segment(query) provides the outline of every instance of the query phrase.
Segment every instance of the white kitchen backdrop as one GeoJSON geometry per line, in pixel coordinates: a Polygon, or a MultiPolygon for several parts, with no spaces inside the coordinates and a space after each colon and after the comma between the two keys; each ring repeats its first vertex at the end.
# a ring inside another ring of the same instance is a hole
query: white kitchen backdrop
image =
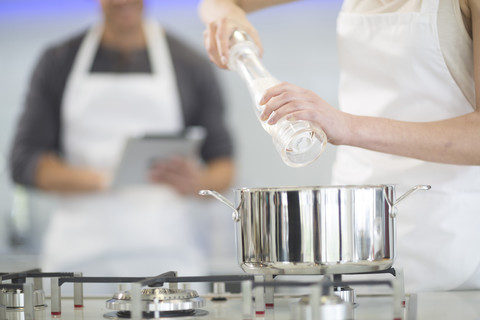
{"type": "MultiPolygon", "coordinates": [[[[53,200],[51,196],[16,186],[11,183],[8,172],[8,154],[13,133],[32,69],[41,52],[48,46],[85,28],[99,17],[97,0],[0,0],[0,270],[34,267],[53,200]]],[[[305,0],[260,11],[250,15],[251,20],[257,28],[263,41],[265,50],[263,61],[272,74],[281,80],[288,81],[312,90],[319,94],[332,105],[337,106],[338,65],[336,51],[335,24],[337,14],[341,4],[341,0],[305,0]]],[[[335,147],[328,145],[323,155],[313,164],[304,168],[291,168],[286,166],[275,151],[269,135],[262,128],[255,117],[247,88],[236,73],[217,69],[223,88],[227,109],[227,119],[233,132],[236,148],[237,177],[233,187],[258,187],[294,185],[324,185],[329,183],[331,164],[335,155],[335,147]]],[[[147,14],[160,21],[166,27],[205,54],[202,41],[203,26],[197,15],[197,0],[146,0],[147,14]]],[[[221,204],[211,204],[204,220],[204,228],[211,228],[205,234],[215,234],[214,239],[207,239],[213,264],[226,266],[212,270],[217,273],[235,267],[234,254],[233,223],[230,218],[230,209],[221,204]]],[[[233,199],[233,192],[226,197],[233,199]]]]}

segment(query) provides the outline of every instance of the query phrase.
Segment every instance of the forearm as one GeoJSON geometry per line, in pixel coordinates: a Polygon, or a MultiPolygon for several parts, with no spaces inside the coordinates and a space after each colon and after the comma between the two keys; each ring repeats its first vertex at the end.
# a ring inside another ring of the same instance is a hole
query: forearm
{"type": "Polygon", "coordinates": [[[245,17],[245,10],[239,6],[238,1],[234,0],[206,0],[201,2],[198,8],[200,17],[205,24],[207,24],[213,21],[220,19],[224,17],[233,15],[234,16],[240,15],[245,17]]]}
{"type": "Polygon", "coordinates": [[[208,163],[196,189],[199,190],[206,189],[220,191],[227,189],[232,183],[234,176],[234,164],[231,158],[226,157],[216,160],[214,160],[208,163]]]}
{"type": "Polygon", "coordinates": [[[38,188],[49,191],[64,192],[82,192],[97,191],[106,187],[105,178],[99,173],[83,168],[76,168],[69,166],[57,156],[53,154],[45,154],[40,156],[35,173],[35,184],[38,188]]]}
{"type": "Polygon", "coordinates": [[[205,24],[207,24],[213,21],[229,16],[244,15],[247,13],[268,7],[274,5],[295,1],[297,0],[202,0],[199,6],[199,13],[202,20],[205,24]]]}
{"type": "Polygon", "coordinates": [[[480,112],[473,112],[466,115],[446,120],[431,122],[404,122],[381,118],[353,116],[350,121],[348,138],[342,144],[363,148],[375,151],[393,154],[427,161],[450,164],[465,165],[480,165],[480,112]]]}

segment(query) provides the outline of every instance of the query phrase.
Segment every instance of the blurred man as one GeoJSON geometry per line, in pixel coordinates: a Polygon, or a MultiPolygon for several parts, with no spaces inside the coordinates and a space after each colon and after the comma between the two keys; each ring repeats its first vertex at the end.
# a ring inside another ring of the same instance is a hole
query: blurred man
{"type": "Polygon", "coordinates": [[[169,34],[158,24],[143,18],[143,0],[99,0],[103,14],[103,21],[89,30],[48,49],[41,58],[33,74],[11,153],[11,168],[13,180],[21,184],[61,194],[58,210],[54,212],[50,226],[47,232],[42,254],[42,266],[45,271],[81,271],[87,275],[153,275],[175,269],[184,275],[202,274],[204,258],[196,242],[194,225],[188,214],[188,198],[204,188],[222,190],[230,185],[234,172],[232,157],[232,143],[223,118],[223,107],[220,89],[208,61],[177,39],[169,34]],[[150,133],[177,135],[190,126],[200,126],[206,129],[206,138],[200,156],[203,161],[200,165],[195,160],[172,155],[171,159],[156,164],[151,171],[151,184],[110,189],[109,183],[125,142],[129,137],[150,133]]]}

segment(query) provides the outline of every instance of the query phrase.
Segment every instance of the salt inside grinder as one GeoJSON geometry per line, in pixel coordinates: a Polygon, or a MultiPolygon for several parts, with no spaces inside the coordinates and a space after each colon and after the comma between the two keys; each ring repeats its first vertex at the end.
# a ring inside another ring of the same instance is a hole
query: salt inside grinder
{"type": "Polygon", "coordinates": [[[258,52],[258,48],[246,33],[242,31],[235,30],[230,39],[229,69],[237,72],[246,83],[252,99],[253,99],[255,112],[264,129],[272,136],[273,142],[283,161],[288,165],[292,167],[301,167],[309,164],[316,160],[325,149],[327,138],[322,129],[305,120],[296,120],[290,121],[285,118],[281,118],[276,124],[270,125],[265,121],[260,121],[260,116],[264,108],[259,103],[266,91],[268,89],[280,83],[280,81],[273,77],[264,66],[260,60],[258,52]]]}

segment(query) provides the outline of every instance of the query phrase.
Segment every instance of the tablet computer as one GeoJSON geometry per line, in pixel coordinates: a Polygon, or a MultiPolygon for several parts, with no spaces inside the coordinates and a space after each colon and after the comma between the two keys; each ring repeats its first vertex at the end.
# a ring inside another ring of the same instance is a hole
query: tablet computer
{"type": "Polygon", "coordinates": [[[128,139],[123,150],[120,161],[114,173],[111,186],[114,187],[129,185],[135,185],[150,184],[149,174],[151,166],[157,161],[163,159],[176,155],[197,158],[202,144],[204,140],[204,134],[197,130],[193,135],[191,131],[186,131],[185,134],[172,136],[151,134],[139,137],[133,137],[128,139]]]}

